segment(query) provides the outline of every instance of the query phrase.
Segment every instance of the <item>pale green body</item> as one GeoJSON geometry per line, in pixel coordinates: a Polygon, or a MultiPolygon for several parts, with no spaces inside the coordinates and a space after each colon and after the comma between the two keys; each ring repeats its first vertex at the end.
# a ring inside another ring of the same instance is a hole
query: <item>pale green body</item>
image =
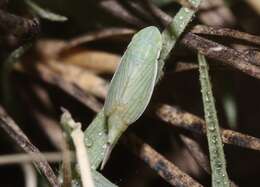
{"type": "Polygon", "coordinates": [[[138,119],[142,114],[150,101],[153,91],[157,74],[158,63],[158,59],[162,46],[162,41],[160,31],[155,27],[151,26],[143,29],[136,34],[134,36],[123,56],[120,64],[114,75],[109,88],[108,96],[105,102],[104,111],[107,120],[108,134],[108,143],[113,146],[117,141],[121,134],[125,131],[127,127],[138,119]]]}

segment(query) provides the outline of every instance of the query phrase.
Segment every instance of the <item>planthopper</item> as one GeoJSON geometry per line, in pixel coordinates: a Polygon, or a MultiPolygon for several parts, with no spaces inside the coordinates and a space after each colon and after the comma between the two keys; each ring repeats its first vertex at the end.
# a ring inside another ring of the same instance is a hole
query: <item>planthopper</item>
{"type": "Polygon", "coordinates": [[[108,133],[107,146],[104,159],[101,168],[103,168],[110,155],[113,148],[122,134],[128,127],[128,126],[136,121],[142,114],[146,108],[151,98],[154,88],[157,76],[158,60],[162,46],[162,40],[160,31],[155,26],[151,26],[143,29],[134,35],[124,54],[121,59],[121,61],[111,81],[104,107],[104,111],[108,133]]]}

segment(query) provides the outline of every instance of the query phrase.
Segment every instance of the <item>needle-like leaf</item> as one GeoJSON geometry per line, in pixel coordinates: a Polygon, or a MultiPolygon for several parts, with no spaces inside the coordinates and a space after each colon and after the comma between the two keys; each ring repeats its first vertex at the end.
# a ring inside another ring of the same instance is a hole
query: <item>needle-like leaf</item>
{"type": "Polygon", "coordinates": [[[212,91],[212,88],[208,71],[208,66],[206,60],[204,56],[200,54],[198,54],[199,69],[200,75],[201,92],[202,94],[204,108],[204,112],[206,124],[208,144],[209,148],[210,157],[210,161],[212,173],[212,187],[226,187],[230,186],[230,185],[226,169],[226,164],[222,140],[221,140],[219,124],[216,111],[214,99],[212,91]]]}

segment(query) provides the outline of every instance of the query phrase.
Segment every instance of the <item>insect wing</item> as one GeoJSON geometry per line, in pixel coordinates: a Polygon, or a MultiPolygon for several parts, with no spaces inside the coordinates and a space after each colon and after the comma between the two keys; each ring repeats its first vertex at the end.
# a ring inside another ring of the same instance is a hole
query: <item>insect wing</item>
{"type": "Polygon", "coordinates": [[[122,120],[129,124],[132,123],[139,118],[147,106],[149,102],[154,88],[157,71],[157,62],[158,58],[162,45],[161,35],[159,31],[156,27],[151,26],[143,29],[136,34],[134,36],[122,58],[119,67],[114,75],[109,88],[108,96],[106,100],[104,109],[105,111],[105,115],[108,116],[115,112],[116,112],[122,116],[122,120]]]}

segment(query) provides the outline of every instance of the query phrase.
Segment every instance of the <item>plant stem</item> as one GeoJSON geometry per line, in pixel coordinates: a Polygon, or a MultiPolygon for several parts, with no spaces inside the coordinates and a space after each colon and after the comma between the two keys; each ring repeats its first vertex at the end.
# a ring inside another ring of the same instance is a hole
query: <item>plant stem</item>
{"type": "Polygon", "coordinates": [[[177,41],[187,26],[192,20],[196,12],[196,9],[199,7],[201,0],[190,0],[189,2],[194,9],[191,9],[186,7],[182,7],[177,14],[176,14],[171,22],[168,27],[163,30],[162,34],[162,38],[163,44],[158,63],[158,67],[157,82],[163,75],[163,68],[165,64],[165,60],[167,59],[171,51],[174,47],[177,41]]]}

